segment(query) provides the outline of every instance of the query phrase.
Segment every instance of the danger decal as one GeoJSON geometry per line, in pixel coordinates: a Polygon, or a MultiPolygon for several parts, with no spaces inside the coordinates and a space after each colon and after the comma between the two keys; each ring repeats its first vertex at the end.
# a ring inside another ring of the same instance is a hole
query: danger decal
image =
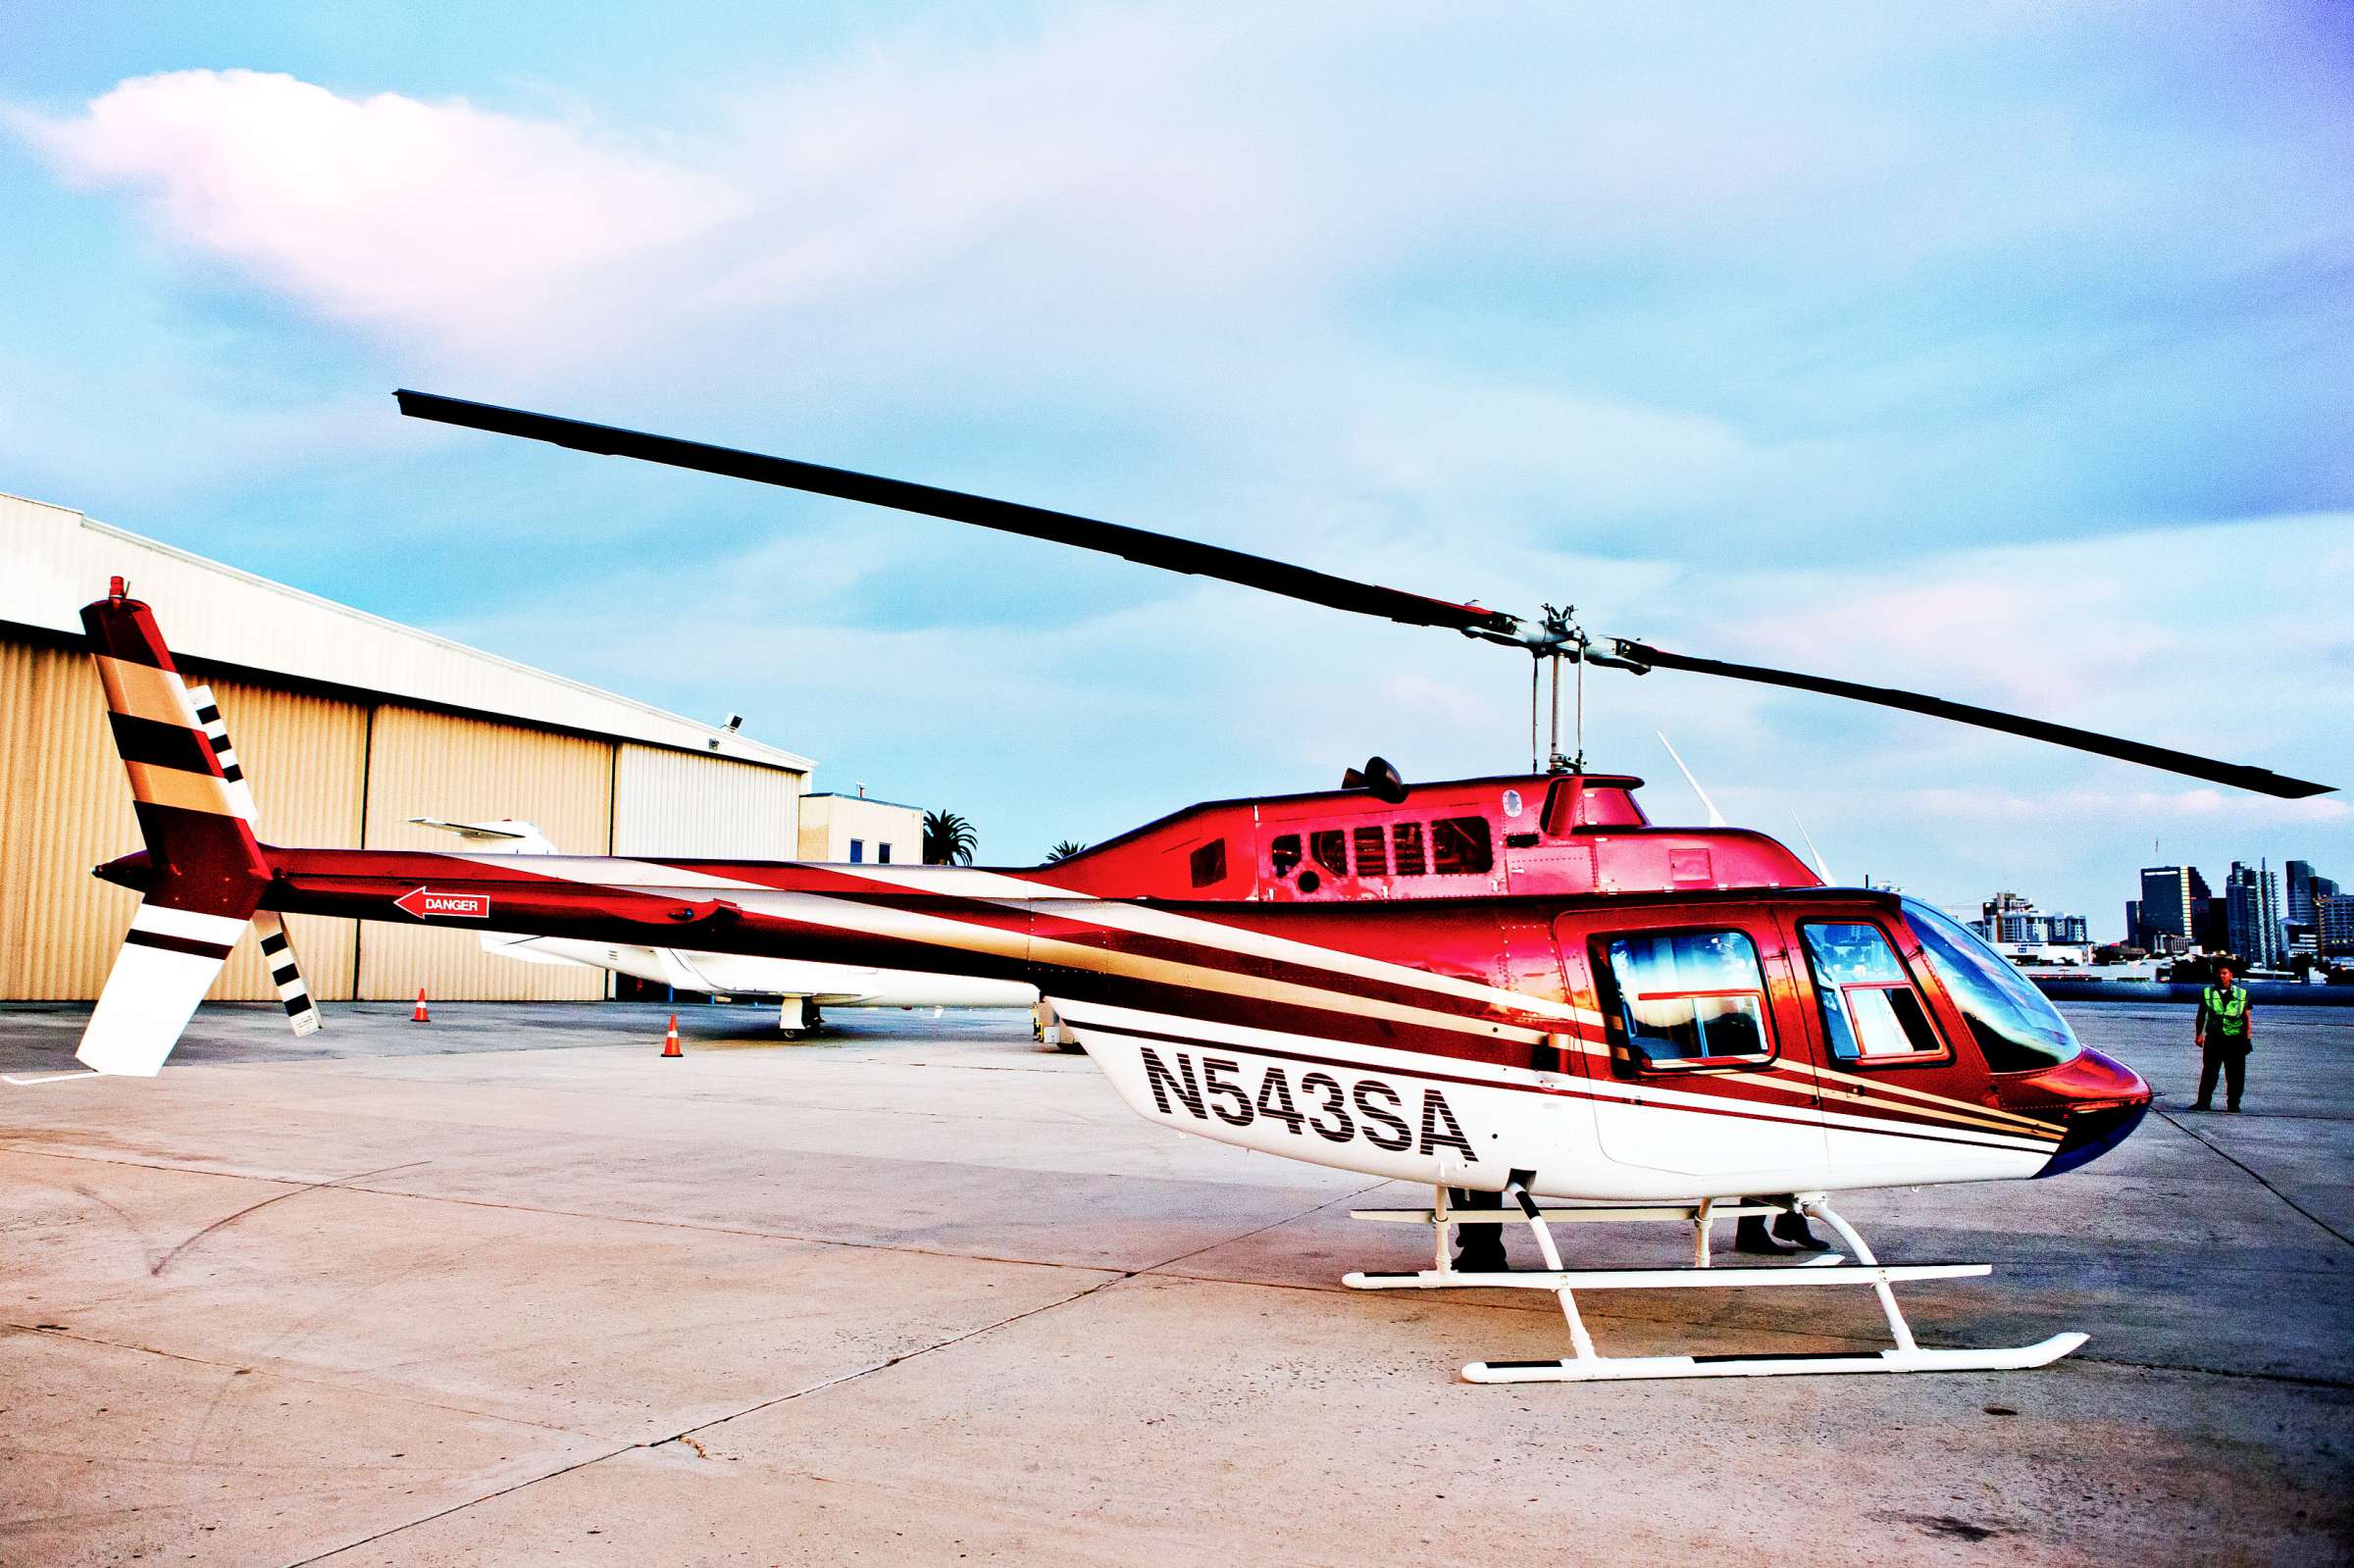
{"type": "Polygon", "coordinates": [[[417,919],[439,918],[486,919],[490,912],[490,901],[485,894],[435,891],[425,885],[421,885],[394,900],[395,906],[417,919]]]}

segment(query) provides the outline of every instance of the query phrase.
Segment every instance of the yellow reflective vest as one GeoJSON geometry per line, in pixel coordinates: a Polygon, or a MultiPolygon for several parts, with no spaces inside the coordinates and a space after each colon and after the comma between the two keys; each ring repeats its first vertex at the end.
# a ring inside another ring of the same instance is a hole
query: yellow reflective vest
{"type": "Polygon", "coordinates": [[[2221,991],[2213,985],[2205,988],[2202,999],[2202,1006],[2215,1034],[2226,1039],[2243,1038],[2247,1032],[2248,994],[2244,988],[2234,986],[2226,991],[2221,991]]]}

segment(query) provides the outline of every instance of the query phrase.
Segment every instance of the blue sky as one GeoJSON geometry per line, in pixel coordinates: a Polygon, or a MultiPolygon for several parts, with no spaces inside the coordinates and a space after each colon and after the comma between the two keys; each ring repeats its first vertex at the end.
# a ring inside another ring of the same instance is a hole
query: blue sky
{"type": "MultiPolygon", "coordinates": [[[[745,711],[756,733],[821,759],[820,783],[964,811],[994,861],[1104,835],[1193,798],[1320,786],[1374,749],[1430,778],[1524,762],[1524,670],[1505,652],[915,519],[431,429],[392,416],[400,383],[761,448],[1058,506],[1516,610],[1574,600],[1588,626],[1687,650],[1921,688],[2354,785],[2354,457],[2344,389],[2354,384],[2354,26],[2339,6],[1635,8],[1180,7],[39,7],[9,0],[0,23],[0,485],[692,714],[745,711]]],[[[1918,719],[1678,676],[1594,677],[1587,749],[1596,764],[1647,774],[1663,821],[1698,811],[1652,733],[1664,729],[1734,820],[1786,835],[1800,813],[1833,865],[1959,905],[2010,886],[2114,932],[2142,863],[2303,857],[2354,884],[2354,814],[2335,799],[2285,805],[1918,719]]]]}

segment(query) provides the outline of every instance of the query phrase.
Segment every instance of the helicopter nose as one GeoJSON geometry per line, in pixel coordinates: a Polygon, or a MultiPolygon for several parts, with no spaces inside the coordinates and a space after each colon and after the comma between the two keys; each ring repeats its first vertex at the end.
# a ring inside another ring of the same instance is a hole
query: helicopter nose
{"type": "Polygon", "coordinates": [[[2101,1052],[2086,1049],[2069,1062],[2013,1080],[1999,1081],[1998,1097],[2003,1108],[2048,1120],[2057,1117],[2063,1126],[2063,1138],[2037,1177],[2052,1177],[2083,1165],[2116,1147],[2137,1127],[2153,1100],[2150,1086],[2134,1070],[2101,1052]]]}

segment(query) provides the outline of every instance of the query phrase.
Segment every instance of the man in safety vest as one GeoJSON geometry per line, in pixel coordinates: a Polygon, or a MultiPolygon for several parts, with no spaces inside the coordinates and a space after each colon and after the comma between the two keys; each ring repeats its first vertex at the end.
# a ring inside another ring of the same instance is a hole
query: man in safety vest
{"type": "Polygon", "coordinates": [[[2235,985],[2232,968],[2227,964],[2218,966],[2214,983],[2204,988],[2193,1036],[2203,1054],[2198,1098],[2191,1109],[2209,1111],[2219,1073],[2224,1075],[2227,1089],[2226,1111],[2239,1112],[2244,1086],[2245,1064],[2252,1040],[2250,998],[2245,988],[2235,985]]]}

